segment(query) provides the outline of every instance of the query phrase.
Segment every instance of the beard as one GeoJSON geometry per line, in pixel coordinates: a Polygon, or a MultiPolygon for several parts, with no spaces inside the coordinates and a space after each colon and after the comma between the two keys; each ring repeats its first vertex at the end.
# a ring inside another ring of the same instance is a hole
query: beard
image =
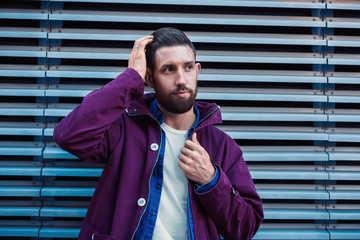
{"type": "Polygon", "coordinates": [[[183,85],[182,85],[168,95],[165,94],[161,91],[157,90],[156,86],[154,89],[155,91],[155,96],[159,105],[167,111],[174,114],[181,114],[187,112],[191,110],[195,102],[195,100],[197,93],[197,86],[194,91],[191,89],[183,85]],[[178,98],[174,95],[182,91],[188,91],[190,95],[187,99],[178,98]]]}

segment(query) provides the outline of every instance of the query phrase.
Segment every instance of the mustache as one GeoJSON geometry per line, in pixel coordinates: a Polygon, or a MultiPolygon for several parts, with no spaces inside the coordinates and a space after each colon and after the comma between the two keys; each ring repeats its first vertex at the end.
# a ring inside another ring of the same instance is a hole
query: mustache
{"type": "Polygon", "coordinates": [[[172,94],[177,94],[183,91],[187,91],[192,93],[193,92],[191,88],[186,87],[185,85],[182,85],[178,87],[173,91],[172,90],[172,94]]]}

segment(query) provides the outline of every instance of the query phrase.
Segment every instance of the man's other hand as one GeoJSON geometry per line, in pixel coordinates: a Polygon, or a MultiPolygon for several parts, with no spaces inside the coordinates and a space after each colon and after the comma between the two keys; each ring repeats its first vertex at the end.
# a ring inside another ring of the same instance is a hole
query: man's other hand
{"type": "Polygon", "coordinates": [[[207,153],[205,149],[201,146],[196,137],[196,133],[193,133],[191,139],[186,141],[184,146],[181,150],[179,157],[180,160],[178,164],[179,166],[184,172],[187,177],[199,185],[203,185],[211,181],[215,174],[215,169],[210,160],[209,154],[207,153]]]}

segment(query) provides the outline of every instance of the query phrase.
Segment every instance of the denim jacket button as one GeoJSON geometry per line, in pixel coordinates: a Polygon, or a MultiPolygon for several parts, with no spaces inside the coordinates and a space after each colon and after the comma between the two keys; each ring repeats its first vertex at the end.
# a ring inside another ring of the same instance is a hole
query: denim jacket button
{"type": "Polygon", "coordinates": [[[143,198],[139,198],[137,202],[138,206],[142,207],[145,206],[146,202],[147,201],[143,198]]]}
{"type": "Polygon", "coordinates": [[[157,143],[152,143],[150,147],[152,151],[157,151],[159,147],[157,143]]]}

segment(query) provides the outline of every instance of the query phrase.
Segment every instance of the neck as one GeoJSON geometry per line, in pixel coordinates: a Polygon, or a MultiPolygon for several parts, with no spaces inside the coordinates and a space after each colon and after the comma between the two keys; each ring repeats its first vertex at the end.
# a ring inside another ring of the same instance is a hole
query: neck
{"type": "Polygon", "coordinates": [[[164,122],[169,126],[175,129],[180,130],[188,130],[194,124],[196,117],[193,107],[187,112],[181,114],[177,114],[171,113],[165,110],[160,106],[159,107],[164,116],[164,122]]]}

